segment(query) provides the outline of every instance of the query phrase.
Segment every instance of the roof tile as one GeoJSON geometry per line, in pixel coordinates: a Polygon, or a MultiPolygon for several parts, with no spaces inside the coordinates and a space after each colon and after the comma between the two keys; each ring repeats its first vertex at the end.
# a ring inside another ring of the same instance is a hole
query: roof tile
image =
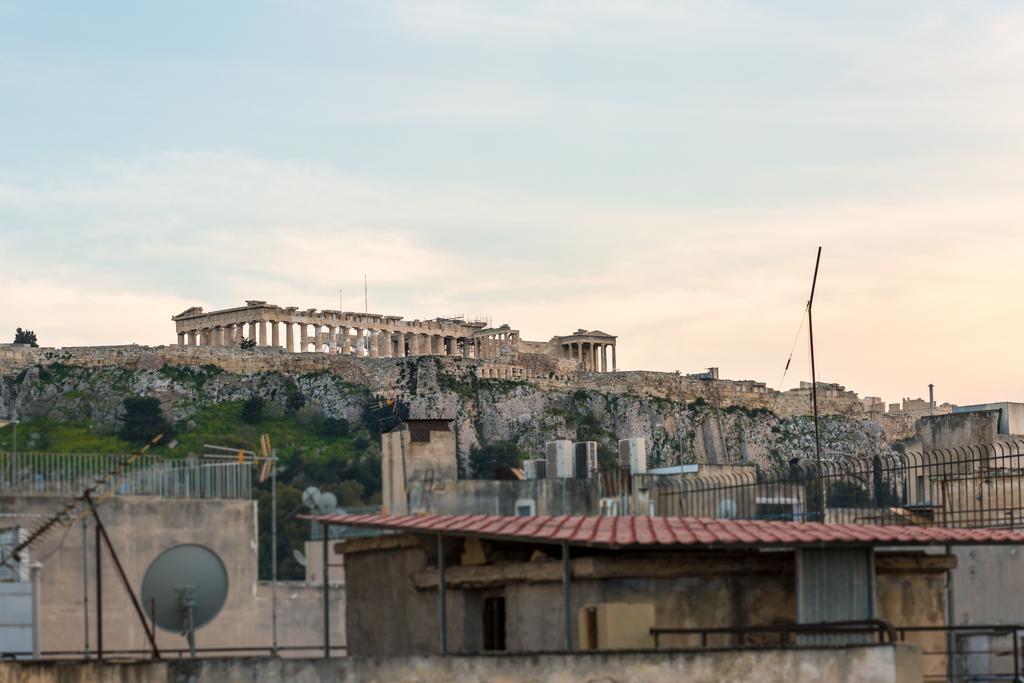
{"type": "Polygon", "coordinates": [[[604,547],[637,547],[658,546],[681,547],[765,547],[776,546],[865,544],[878,545],[901,545],[1024,544],[1024,531],[992,529],[953,529],[938,527],[888,526],[672,517],[495,516],[489,515],[398,515],[361,514],[309,516],[302,517],[325,523],[429,533],[441,532],[452,535],[472,535],[497,539],[543,542],[566,541],[571,544],[604,547]]]}

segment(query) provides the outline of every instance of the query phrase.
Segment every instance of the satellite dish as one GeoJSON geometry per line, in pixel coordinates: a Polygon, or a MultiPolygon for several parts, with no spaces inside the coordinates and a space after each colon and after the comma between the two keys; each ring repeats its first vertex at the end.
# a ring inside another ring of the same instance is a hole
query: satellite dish
{"type": "Polygon", "coordinates": [[[312,509],[316,507],[316,502],[321,494],[320,489],[314,486],[309,486],[303,491],[302,498],[303,504],[308,508],[312,509]]]}
{"type": "Polygon", "coordinates": [[[165,630],[178,632],[188,637],[190,648],[195,657],[195,643],[194,632],[214,619],[223,607],[228,593],[228,576],[224,564],[214,552],[203,546],[195,544],[181,544],[165,550],[148,566],[143,579],[141,593],[144,608],[152,613],[157,626],[165,630]]]}
{"type": "Polygon", "coordinates": [[[317,500],[317,508],[321,514],[333,514],[337,507],[337,499],[334,494],[327,492],[322,492],[317,500]]]}
{"type": "Polygon", "coordinates": [[[300,566],[305,567],[307,561],[305,556],[302,552],[297,549],[293,549],[293,556],[296,561],[300,566]]]}

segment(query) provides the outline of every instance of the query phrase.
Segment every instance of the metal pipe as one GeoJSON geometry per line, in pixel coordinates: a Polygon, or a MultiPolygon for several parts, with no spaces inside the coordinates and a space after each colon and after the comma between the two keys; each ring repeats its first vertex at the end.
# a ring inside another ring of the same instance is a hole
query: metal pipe
{"type": "Polygon", "coordinates": [[[95,528],[95,552],[96,574],[96,611],[97,633],[97,659],[103,661],[103,625],[102,621],[103,611],[102,583],[101,564],[101,532],[98,523],[95,528]]]}
{"type": "Polygon", "coordinates": [[[563,609],[564,617],[564,652],[572,652],[572,615],[571,592],[571,569],[568,543],[563,540],[561,544],[562,556],[563,609]]]}
{"type": "Polygon", "coordinates": [[[39,574],[41,566],[40,562],[33,562],[29,565],[31,588],[32,593],[31,596],[32,639],[33,659],[37,660],[41,657],[40,620],[41,616],[40,605],[40,579],[39,574]]]}
{"type": "Polygon", "coordinates": [[[437,534],[437,541],[438,565],[438,604],[440,653],[444,655],[448,653],[447,630],[446,607],[446,588],[444,543],[442,534],[437,534]]]}
{"type": "Polygon", "coordinates": [[[329,525],[325,522],[321,524],[322,536],[322,571],[323,593],[323,629],[324,643],[323,641],[324,658],[330,658],[330,614],[328,570],[328,552],[329,548],[328,537],[329,525]]]}
{"type": "MultiPolygon", "coordinates": [[[[276,656],[278,644],[277,639],[277,513],[276,458],[271,461],[271,487],[272,491],[271,512],[271,541],[272,545],[271,552],[272,574],[271,578],[272,588],[272,655],[276,656]]],[[[246,473],[251,474],[250,468],[246,468],[246,473]]]]}
{"type": "Polygon", "coordinates": [[[83,595],[83,613],[84,645],[85,659],[89,659],[89,631],[88,608],[88,553],[87,530],[87,518],[83,516],[82,523],[82,567],[83,583],[82,587],[83,595]]]}

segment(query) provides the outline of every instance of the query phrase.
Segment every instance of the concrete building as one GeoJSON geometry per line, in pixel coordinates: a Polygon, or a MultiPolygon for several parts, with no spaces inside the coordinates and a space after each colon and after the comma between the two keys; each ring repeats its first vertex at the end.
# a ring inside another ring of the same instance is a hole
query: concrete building
{"type": "MultiPolygon", "coordinates": [[[[883,619],[895,625],[932,626],[936,630],[908,637],[925,648],[941,649],[945,641],[947,574],[956,560],[942,551],[949,544],[1020,544],[1024,533],[764,522],[647,517],[642,518],[347,515],[318,517],[319,523],[363,526],[393,533],[346,542],[346,618],[349,652],[355,656],[380,657],[500,651],[514,653],[616,649],[735,647],[741,642],[737,630],[747,629],[754,645],[769,646],[779,643],[778,625],[883,619]]],[[[803,634],[794,643],[865,643],[864,633],[803,634]]],[[[946,661],[933,659],[925,667],[944,672],[946,661]]]]}
{"type": "MultiPolygon", "coordinates": [[[[182,543],[197,543],[217,553],[228,572],[228,598],[217,618],[197,632],[198,648],[252,648],[251,654],[267,654],[273,643],[272,628],[274,593],[271,583],[257,578],[258,538],[256,502],[251,500],[175,499],[157,496],[114,496],[99,504],[99,512],[133,590],[138,597],[146,568],[164,550],[182,543]]],[[[94,524],[89,516],[51,534],[30,549],[29,560],[39,560],[41,649],[44,653],[59,651],[97,651],[97,565],[94,524]]],[[[322,580],[317,582],[281,581],[276,585],[277,645],[281,648],[323,648],[322,580]]],[[[105,651],[147,651],[148,642],[109,552],[103,547],[100,565],[103,602],[103,642],[105,651]]],[[[33,528],[68,501],[59,495],[0,494],[0,528],[33,528]]],[[[330,596],[336,620],[331,626],[331,643],[338,655],[344,652],[344,593],[340,585],[330,596]]],[[[157,646],[170,650],[189,647],[182,635],[157,629],[157,646]]],[[[302,656],[310,653],[303,649],[282,650],[283,656],[302,656]]]]}
{"type": "Polygon", "coordinates": [[[952,412],[956,414],[994,411],[998,413],[997,429],[999,435],[1024,435],[1024,403],[1010,402],[992,403],[953,407],[952,412]]]}
{"type": "Polygon", "coordinates": [[[554,337],[547,342],[522,342],[519,331],[506,324],[493,327],[483,320],[468,320],[461,318],[437,318],[430,320],[405,320],[400,316],[276,306],[265,301],[249,300],[245,306],[208,312],[194,306],[174,316],[178,346],[237,347],[243,339],[251,340],[261,347],[278,347],[290,352],[314,351],[363,357],[404,357],[426,355],[456,356],[512,363],[517,362],[520,351],[545,354],[556,358],[575,360],[584,372],[608,372],[616,369],[616,337],[599,330],[588,331],[580,329],[569,335],[554,337]]]}

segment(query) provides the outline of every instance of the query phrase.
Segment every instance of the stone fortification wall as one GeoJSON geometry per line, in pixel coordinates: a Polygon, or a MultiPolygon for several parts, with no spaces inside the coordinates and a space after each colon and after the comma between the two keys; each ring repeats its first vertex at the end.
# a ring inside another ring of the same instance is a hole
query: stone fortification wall
{"type": "MultiPolygon", "coordinates": [[[[781,392],[751,380],[696,379],[675,373],[647,371],[583,372],[575,361],[537,353],[521,353],[516,363],[457,357],[430,356],[414,358],[365,358],[317,352],[291,353],[279,348],[261,347],[245,350],[226,347],[168,345],[151,347],[137,345],[40,348],[9,344],[0,346],[0,376],[11,376],[33,366],[59,364],[90,368],[118,367],[134,370],[155,370],[165,366],[212,366],[233,374],[279,373],[297,375],[326,372],[381,395],[404,397],[408,390],[406,369],[411,362],[421,370],[431,358],[439,370],[457,377],[469,371],[486,384],[488,380],[527,382],[541,390],[567,393],[582,390],[685,402],[702,401],[712,408],[770,411],[781,417],[797,417],[811,415],[811,391],[806,386],[781,392]]],[[[889,441],[913,437],[916,419],[905,414],[869,413],[856,393],[835,385],[819,385],[819,409],[821,414],[868,418],[881,425],[889,441]]]]}

